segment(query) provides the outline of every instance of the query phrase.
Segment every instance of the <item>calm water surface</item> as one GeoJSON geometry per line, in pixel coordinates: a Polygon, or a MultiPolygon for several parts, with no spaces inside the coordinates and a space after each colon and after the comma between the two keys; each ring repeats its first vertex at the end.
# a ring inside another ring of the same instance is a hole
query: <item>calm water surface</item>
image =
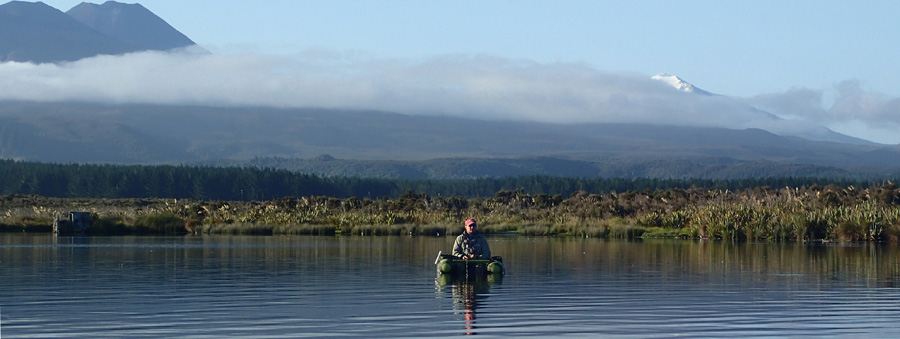
{"type": "Polygon", "coordinates": [[[489,237],[494,254],[504,256],[508,274],[500,281],[476,283],[448,282],[436,278],[433,260],[439,251],[449,251],[453,239],[445,237],[300,237],[296,236],[128,237],[56,237],[44,235],[0,234],[0,335],[4,338],[111,338],[170,337],[199,338],[246,337],[453,337],[469,334],[506,337],[536,336],[665,338],[672,337],[897,337],[900,333],[900,251],[894,246],[836,245],[731,244],[700,241],[651,241],[633,242],[567,238],[489,237]]]}

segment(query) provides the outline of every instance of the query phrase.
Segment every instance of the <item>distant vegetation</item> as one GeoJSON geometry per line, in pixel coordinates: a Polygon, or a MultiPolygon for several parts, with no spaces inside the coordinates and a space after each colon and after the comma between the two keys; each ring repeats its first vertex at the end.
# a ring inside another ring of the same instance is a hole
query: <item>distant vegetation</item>
{"type": "Polygon", "coordinates": [[[623,178],[629,179],[642,178],[696,178],[718,180],[734,180],[754,178],[808,177],[855,180],[884,180],[900,176],[900,169],[889,167],[858,166],[858,162],[849,159],[844,166],[764,160],[766,159],[743,160],[714,157],[681,157],[669,158],[636,154],[629,154],[621,156],[586,159],[572,159],[544,156],[529,156],[505,158],[444,158],[415,161],[362,160],[340,159],[325,155],[309,159],[273,157],[258,157],[238,161],[212,160],[200,162],[204,165],[218,167],[251,167],[281,169],[329,177],[359,177],[393,179],[464,179],[533,176],[623,178]]]}
{"type": "Polygon", "coordinates": [[[0,229],[7,231],[46,232],[56,217],[73,210],[92,212],[92,234],[227,234],[400,235],[445,235],[459,233],[461,221],[468,217],[479,217],[483,232],[614,238],[703,238],[733,240],[810,241],[897,241],[900,236],[900,190],[890,182],[882,186],[865,188],[814,185],[801,188],[779,188],[761,187],[739,191],[695,188],[596,194],[578,190],[564,199],[561,195],[527,194],[521,190],[500,191],[490,198],[441,197],[408,192],[394,199],[340,198],[321,196],[290,197],[264,201],[201,201],[186,199],[65,199],[18,195],[0,197],[0,207],[6,210],[0,217],[0,229]]]}
{"type": "Polygon", "coordinates": [[[495,179],[432,181],[395,181],[353,178],[324,178],[276,170],[163,166],[56,165],[0,161],[0,229],[7,231],[48,231],[53,219],[69,211],[91,211],[94,234],[187,234],[447,235],[460,232],[459,223],[467,217],[478,217],[486,233],[633,238],[664,237],[786,241],[897,241],[900,236],[900,190],[892,183],[821,183],[821,179],[786,178],[731,181],[675,180],[623,180],[532,177],[495,179]],[[55,199],[40,190],[59,193],[55,199]],[[206,198],[193,197],[201,192],[206,198]]]}
{"type": "Polygon", "coordinates": [[[77,164],[53,164],[0,160],[0,195],[20,194],[67,198],[168,198],[206,200],[270,200],[284,197],[323,196],[338,198],[396,198],[408,191],[435,196],[490,197],[499,191],[507,190],[511,191],[520,190],[527,194],[542,194],[567,196],[576,191],[583,191],[589,194],[604,194],[615,192],[702,188],[735,191],[763,186],[778,187],[798,187],[820,185],[867,187],[882,183],[862,180],[833,179],[818,177],[792,177],[725,180],[699,179],[644,179],[525,176],[473,179],[411,180],[346,177],[327,177],[273,169],[228,167],[83,165],[77,164]]]}

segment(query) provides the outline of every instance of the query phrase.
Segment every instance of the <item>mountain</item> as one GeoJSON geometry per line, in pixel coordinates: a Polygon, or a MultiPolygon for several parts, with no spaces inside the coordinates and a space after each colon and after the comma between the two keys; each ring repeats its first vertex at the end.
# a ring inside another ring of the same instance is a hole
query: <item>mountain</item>
{"type": "Polygon", "coordinates": [[[146,8],[139,4],[125,4],[113,1],[108,1],[100,5],[83,2],[65,13],[94,30],[145,50],[166,50],[195,45],[193,41],[146,8]]]}
{"type": "Polygon", "coordinates": [[[34,62],[39,63],[65,61],[71,61],[100,54],[120,54],[141,50],[137,46],[126,43],[98,32],[60,11],[41,2],[33,3],[18,1],[13,1],[0,6],[0,40],[0,61],[34,62]]]}
{"type": "Polygon", "coordinates": [[[677,76],[664,73],[660,73],[652,77],[652,79],[664,82],[681,91],[703,95],[715,95],[711,93],[703,90],[684,80],[677,76]]]}
{"type": "MultiPolygon", "coordinates": [[[[841,134],[822,126],[803,126],[803,128],[797,128],[797,126],[786,127],[779,127],[777,123],[772,125],[767,129],[777,134],[795,136],[811,140],[844,143],[848,143],[862,145],[877,145],[870,141],[841,134]]],[[[667,84],[680,91],[695,94],[707,96],[721,96],[701,89],[677,76],[664,73],[660,73],[651,77],[651,78],[667,84]]],[[[750,110],[756,112],[761,116],[773,121],[784,122],[784,119],[772,113],[750,106],[750,110]]]]}
{"type": "Polygon", "coordinates": [[[38,120],[31,122],[23,122],[12,119],[0,117],[0,135],[7,137],[0,141],[0,158],[25,159],[37,161],[63,163],[82,163],[86,159],[99,163],[143,163],[148,164],[165,162],[180,158],[185,160],[189,155],[179,147],[174,147],[166,141],[147,134],[130,126],[96,120],[73,118],[58,116],[46,121],[38,120]]]}
{"type": "Polygon", "coordinates": [[[727,178],[781,176],[853,176],[865,178],[884,178],[900,167],[900,148],[815,141],[795,137],[781,136],[758,129],[735,130],[722,128],[681,127],[646,124],[560,124],[479,120],[433,116],[414,116],[385,112],[318,109],[283,109],[256,107],[224,108],[197,106],[167,106],[163,105],[8,102],[0,102],[0,158],[53,162],[140,164],[168,163],[278,167],[326,175],[355,175],[406,178],[469,178],[517,175],[546,175],[632,177],[682,177],[727,178]]]}
{"type": "Polygon", "coordinates": [[[108,2],[100,6],[83,3],[70,10],[71,16],[41,2],[12,1],[0,6],[0,48],[0,62],[7,61],[42,63],[50,63],[77,60],[98,55],[114,55],[147,50],[168,50],[174,48],[194,45],[192,41],[140,5],[127,5],[114,2],[108,2]]]}
{"type": "MultiPolygon", "coordinates": [[[[691,177],[723,179],[776,176],[827,176],[867,178],[888,178],[900,169],[900,148],[866,142],[814,126],[799,131],[775,115],[700,89],[674,75],[660,74],[654,77],[686,93],[676,95],[728,104],[721,114],[739,112],[768,127],[738,129],[657,125],[649,123],[596,123],[562,124],[513,121],[491,121],[442,116],[418,116],[379,111],[306,108],[231,107],[70,102],[0,101],[0,158],[59,163],[170,164],[235,165],[293,169],[315,174],[404,178],[474,178],[490,176],[553,175],[596,177],[691,177]]],[[[196,46],[192,41],[142,6],[108,2],[102,5],[80,4],[65,14],[42,3],[13,1],[0,6],[0,61],[59,62],[98,55],[196,46]]]]}

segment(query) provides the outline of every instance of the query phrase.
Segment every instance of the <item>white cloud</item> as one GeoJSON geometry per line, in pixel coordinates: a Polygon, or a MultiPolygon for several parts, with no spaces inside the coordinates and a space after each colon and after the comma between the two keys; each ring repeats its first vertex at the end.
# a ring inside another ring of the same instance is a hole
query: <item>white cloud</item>
{"type": "Polygon", "coordinates": [[[759,95],[748,100],[748,103],[761,109],[766,110],[787,119],[806,119],[814,121],[819,121],[828,120],[827,111],[823,109],[823,92],[820,90],[815,90],[804,88],[794,88],[782,93],[771,93],[759,95]]]}
{"type": "Polygon", "coordinates": [[[851,80],[842,82],[835,86],[838,92],[838,96],[834,103],[829,110],[831,116],[839,121],[844,120],[859,120],[867,122],[876,126],[886,123],[890,124],[896,129],[900,123],[900,99],[894,97],[893,99],[879,93],[867,92],[861,89],[857,81],[851,80]]]}
{"type": "MultiPolygon", "coordinates": [[[[411,114],[450,115],[486,119],[522,120],[565,123],[604,122],[625,122],[744,128],[754,127],[783,132],[797,127],[796,122],[784,123],[729,97],[700,95],[678,91],[643,74],[600,71],[581,64],[567,63],[543,64],[529,61],[466,55],[450,55],[419,61],[377,58],[358,52],[311,51],[291,58],[253,55],[215,55],[188,52],[179,53],[146,52],[117,56],[100,56],[62,64],[30,64],[9,62],[0,64],[0,98],[41,101],[81,101],[127,103],[184,104],[229,106],[315,107],[382,110],[411,114]]],[[[896,124],[899,102],[863,92],[851,82],[838,87],[842,92],[830,110],[822,109],[822,92],[797,88],[784,93],[763,95],[746,100],[758,107],[816,122],[838,121],[847,116],[878,124],[887,121],[896,124]]]]}
{"type": "Polygon", "coordinates": [[[801,88],[795,88],[782,93],[772,93],[760,95],[746,100],[747,103],[786,118],[794,119],[809,124],[824,125],[841,132],[872,140],[888,143],[900,143],[900,136],[896,132],[900,125],[900,98],[890,98],[882,94],[863,90],[857,80],[848,80],[836,84],[831,92],[834,98],[829,102],[825,99],[830,91],[801,88]]]}

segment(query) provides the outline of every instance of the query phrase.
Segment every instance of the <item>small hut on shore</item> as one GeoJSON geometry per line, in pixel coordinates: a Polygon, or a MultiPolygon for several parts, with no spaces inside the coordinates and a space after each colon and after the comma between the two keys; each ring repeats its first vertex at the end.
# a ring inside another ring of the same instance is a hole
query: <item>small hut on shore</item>
{"type": "Polygon", "coordinates": [[[53,226],[53,232],[56,234],[66,234],[83,233],[90,228],[90,212],[69,212],[55,219],[53,226]]]}

